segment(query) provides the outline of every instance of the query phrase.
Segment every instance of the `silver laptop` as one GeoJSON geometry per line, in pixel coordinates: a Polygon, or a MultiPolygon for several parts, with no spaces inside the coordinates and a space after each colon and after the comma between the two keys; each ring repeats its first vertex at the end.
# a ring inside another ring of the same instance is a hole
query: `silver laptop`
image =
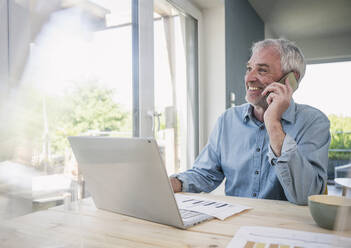
{"type": "Polygon", "coordinates": [[[173,226],[184,229],[206,220],[214,218],[208,215],[186,210],[179,210],[177,203],[155,140],[147,138],[124,138],[106,137],[79,136],[68,138],[70,142],[80,170],[85,178],[87,189],[91,194],[97,208],[155,222],[173,226]]]}

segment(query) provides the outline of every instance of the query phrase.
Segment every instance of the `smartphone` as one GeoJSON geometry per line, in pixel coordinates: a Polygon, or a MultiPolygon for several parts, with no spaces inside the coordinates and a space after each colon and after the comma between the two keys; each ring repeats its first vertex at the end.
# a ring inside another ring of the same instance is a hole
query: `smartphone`
{"type": "MultiPolygon", "coordinates": [[[[289,83],[293,90],[293,92],[298,88],[298,84],[294,74],[293,72],[290,72],[288,73],[281,78],[278,82],[278,83],[285,84],[285,80],[288,78],[289,83]]],[[[271,92],[268,92],[265,97],[267,100],[267,98],[270,93],[271,92]]],[[[267,109],[268,105],[267,102],[265,100],[265,106],[267,109]]]]}
{"type": "Polygon", "coordinates": [[[294,74],[293,72],[289,72],[289,73],[282,77],[279,81],[279,83],[285,84],[286,77],[287,78],[288,78],[289,83],[293,90],[293,92],[298,88],[298,84],[294,74]]]}

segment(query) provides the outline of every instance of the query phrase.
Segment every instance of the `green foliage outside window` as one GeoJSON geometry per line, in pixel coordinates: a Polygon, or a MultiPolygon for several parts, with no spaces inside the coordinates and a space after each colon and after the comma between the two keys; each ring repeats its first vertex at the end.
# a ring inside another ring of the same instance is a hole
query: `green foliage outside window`
{"type": "MultiPolygon", "coordinates": [[[[328,117],[330,121],[331,143],[329,149],[351,150],[351,117],[345,117],[334,115],[329,115],[328,117]]],[[[351,152],[349,151],[329,151],[329,159],[340,160],[350,160],[351,158],[351,152]]]]}
{"type": "MultiPolygon", "coordinates": [[[[85,83],[75,84],[70,88],[58,95],[45,95],[39,90],[32,87],[21,86],[17,94],[8,105],[6,109],[7,115],[7,122],[2,122],[0,135],[7,141],[0,144],[0,160],[14,160],[24,164],[35,166],[41,166],[43,160],[51,158],[52,164],[60,164],[65,155],[66,151],[70,147],[67,138],[68,136],[83,135],[90,131],[105,132],[111,131],[115,132],[132,133],[132,125],[131,114],[116,102],[114,90],[101,86],[96,82],[83,82],[85,83]]],[[[1,116],[6,116],[1,111],[1,116]]]]}
{"type": "Polygon", "coordinates": [[[56,113],[51,112],[48,117],[50,121],[50,142],[51,154],[56,155],[63,155],[65,148],[69,146],[67,139],[68,136],[81,135],[89,131],[107,132],[112,131],[118,131],[131,132],[132,126],[131,116],[129,112],[123,110],[121,106],[115,102],[113,98],[115,94],[114,90],[102,87],[94,83],[86,83],[83,85],[79,85],[64,94],[64,96],[58,99],[52,99],[48,109],[56,109],[56,113]],[[61,102],[61,108],[56,108],[57,101],[61,102]]]}

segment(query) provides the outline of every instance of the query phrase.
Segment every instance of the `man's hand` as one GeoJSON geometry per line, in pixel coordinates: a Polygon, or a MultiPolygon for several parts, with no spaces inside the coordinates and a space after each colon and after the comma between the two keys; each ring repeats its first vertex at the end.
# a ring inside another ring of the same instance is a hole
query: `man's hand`
{"type": "Polygon", "coordinates": [[[271,122],[275,122],[280,121],[283,114],[288,108],[289,107],[293,92],[293,90],[290,85],[288,81],[288,79],[287,78],[285,84],[274,82],[267,86],[265,89],[262,93],[262,95],[268,95],[267,99],[268,107],[264,114],[264,121],[266,124],[270,124],[271,122]]]}
{"type": "Polygon", "coordinates": [[[288,108],[292,97],[293,91],[287,79],[286,78],[285,84],[275,82],[267,86],[261,95],[265,95],[269,94],[267,98],[268,107],[264,114],[264,121],[270,140],[270,144],[272,149],[276,156],[281,156],[281,150],[285,136],[281,123],[281,119],[283,114],[288,108]]]}
{"type": "Polygon", "coordinates": [[[174,177],[170,177],[171,186],[172,186],[174,193],[181,192],[182,190],[182,182],[178,179],[174,177]]]}

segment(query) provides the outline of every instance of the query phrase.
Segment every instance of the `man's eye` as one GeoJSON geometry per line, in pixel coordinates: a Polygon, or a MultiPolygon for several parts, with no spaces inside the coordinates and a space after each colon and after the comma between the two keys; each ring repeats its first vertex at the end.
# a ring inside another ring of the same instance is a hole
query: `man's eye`
{"type": "Polygon", "coordinates": [[[258,69],[259,72],[267,72],[267,70],[262,68],[258,69]]]}

